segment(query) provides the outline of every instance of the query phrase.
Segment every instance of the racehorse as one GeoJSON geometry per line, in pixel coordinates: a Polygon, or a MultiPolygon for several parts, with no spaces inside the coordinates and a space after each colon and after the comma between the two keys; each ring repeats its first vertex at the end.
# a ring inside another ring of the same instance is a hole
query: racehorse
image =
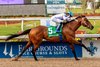
{"type": "MultiPolygon", "coordinates": [[[[55,42],[59,42],[60,40],[61,39],[57,36],[52,37],[48,37],[48,27],[44,26],[37,26],[37,27],[29,29],[26,30],[19,34],[13,34],[9,36],[6,40],[6,41],[19,36],[23,35],[28,34],[29,39],[28,42],[22,51],[17,57],[13,58],[13,60],[18,60],[22,55],[31,45],[32,43],[34,46],[32,49],[32,53],[34,57],[35,60],[37,61],[38,60],[35,54],[36,50],[38,49],[40,45],[44,38],[46,41],[55,42]]],[[[76,40],[75,39],[75,32],[81,25],[88,28],[88,29],[92,30],[94,27],[89,21],[86,17],[87,16],[81,15],[77,17],[68,23],[63,24],[62,30],[63,40],[68,43],[69,43],[70,48],[72,49],[72,53],[73,53],[75,59],[78,60],[79,60],[76,55],[75,51],[74,44],[76,44],[83,47],[88,51],[91,52],[85,45],[76,40]]]]}

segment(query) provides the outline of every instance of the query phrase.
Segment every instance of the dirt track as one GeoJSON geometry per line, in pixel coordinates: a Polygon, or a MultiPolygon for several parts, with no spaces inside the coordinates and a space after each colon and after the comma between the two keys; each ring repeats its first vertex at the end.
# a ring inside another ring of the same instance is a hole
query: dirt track
{"type": "Polygon", "coordinates": [[[99,59],[89,58],[90,59],[84,58],[79,61],[75,61],[74,59],[60,58],[62,59],[55,58],[57,59],[51,59],[41,58],[43,59],[40,58],[38,62],[36,60],[35,62],[33,58],[22,58],[24,59],[19,59],[19,61],[11,61],[11,59],[0,59],[0,67],[100,67],[100,57],[99,59]]]}

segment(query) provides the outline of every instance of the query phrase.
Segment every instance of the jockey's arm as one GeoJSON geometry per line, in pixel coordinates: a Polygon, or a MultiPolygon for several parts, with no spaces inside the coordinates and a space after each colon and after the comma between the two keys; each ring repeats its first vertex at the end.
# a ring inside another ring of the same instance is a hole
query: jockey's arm
{"type": "Polygon", "coordinates": [[[71,20],[70,16],[63,16],[63,20],[67,22],[70,22],[71,20]]]}

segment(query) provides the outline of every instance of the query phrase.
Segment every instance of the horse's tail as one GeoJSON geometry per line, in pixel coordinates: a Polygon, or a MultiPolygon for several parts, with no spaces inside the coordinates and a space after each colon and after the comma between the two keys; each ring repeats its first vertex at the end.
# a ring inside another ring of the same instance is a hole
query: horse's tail
{"type": "Polygon", "coordinates": [[[29,33],[31,29],[28,29],[24,31],[19,34],[13,34],[8,37],[7,38],[5,41],[9,40],[16,37],[27,34],[29,33]]]}

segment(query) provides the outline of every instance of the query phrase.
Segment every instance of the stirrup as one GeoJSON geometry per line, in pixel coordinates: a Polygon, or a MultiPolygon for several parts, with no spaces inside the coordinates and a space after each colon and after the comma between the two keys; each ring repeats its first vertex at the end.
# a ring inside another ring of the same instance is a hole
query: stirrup
{"type": "Polygon", "coordinates": [[[58,33],[60,33],[60,28],[61,30],[62,23],[58,24],[56,31],[58,33]]]}
{"type": "Polygon", "coordinates": [[[60,28],[58,28],[57,27],[56,32],[60,32],[60,28]]]}
{"type": "Polygon", "coordinates": [[[61,32],[59,31],[61,30],[56,30],[57,33],[61,32]]]}

